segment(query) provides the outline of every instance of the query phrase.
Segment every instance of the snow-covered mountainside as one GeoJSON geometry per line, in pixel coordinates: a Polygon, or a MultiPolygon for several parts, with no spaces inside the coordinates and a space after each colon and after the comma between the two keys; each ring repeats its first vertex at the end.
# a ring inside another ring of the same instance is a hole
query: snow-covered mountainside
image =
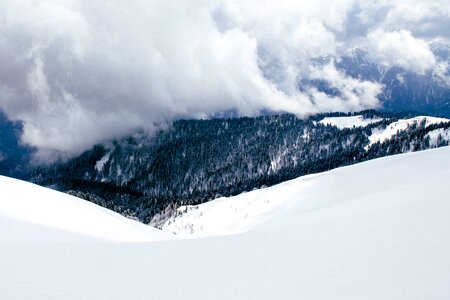
{"type": "MultiPolygon", "coordinates": [[[[306,176],[268,188],[247,193],[227,199],[223,198],[201,205],[178,217],[170,228],[180,236],[216,236],[211,238],[145,243],[53,243],[42,241],[28,245],[3,239],[7,228],[2,224],[0,243],[0,299],[277,299],[448,299],[450,274],[450,208],[448,179],[450,175],[450,146],[438,149],[387,157],[319,174],[306,176]]],[[[13,201],[20,201],[21,197],[10,197],[15,193],[32,196],[35,202],[45,203],[44,190],[32,188],[30,193],[25,193],[31,186],[1,178],[2,204],[13,201]]],[[[25,207],[16,206],[8,210],[11,215],[19,216],[25,207]]],[[[106,226],[100,218],[95,223],[91,219],[89,223],[96,226],[106,226]]],[[[77,224],[83,229],[83,219],[80,215],[77,224]]],[[[67,215],[54,222],[66,222],[67,215]]],[[[85,212],[97,209],[90,205],[85,212]]]]}
{"type": "MultiPolygon", "coordinates": [[[[426,219],[427,214],[439,216],[435,208],[442,207],[444,211],[450,212],[450,202],[446,194],[450,189],[446,183],[446,178],[450,173],[450,148],[394,156],[375,160],[348,167],[339,168],[328,172],[305,176],[271,187],[228,198],[221,198],[201,205],[180,207],[177,215],[166,221],[162,230],[174,233],[179,237],[200,237],[233,234],[255,229],[264,230],[276,228],[280,230],[302,230],[312,226],[317,229],[322,224],[332,224],[349,229],[373,222],[370,226],[383,228],[392,222],[418,229],[421,223],[431,221],[425,227],[438,225],[435,221],[426,219]],[[419,218],[421,208],[424,212],[423,219],[419,218]],[[366,216],[371,221],[363,220],[366,216]],[[383,213],[387,214],[384,218],[383,213]]],[[[393,235],[385,232],[387,240],[393,235]]]]}
{"type": "Polygon", "coordinates": [[[427,135],[430,141],[430,145],[433,146],[435,146],[439,144],[442,140],[446,141],[450,141],[450,128],[445,129],[441,128],[440,129],[436,129],[428,133],[427,135]]]}
{"type": "Polygon", "coordinates": [[[171,235],[162,233],[161,231],[142,224],[136,221],[128,219],[116,213],[81,199],[25,182],[1,176],[0,177],[0,232],[1,240],[0,244],[22,242],[49,242],[54,243],[72,241],[93,241],[138,242],[168,239],[172,239],[171,235]]]}
{"type": "Polygon", "coordinates": [[[356,116],[336,117],[327,117],[323,118],[320,122],[321,124],[335,126],[339,128],[340,129],[356,127],[364,127],[370,124],[371,124],[382,121],[383,119],[378,117],[372,118],[366,118],[365,119],[363,115],[354,115],[356,116]]]}
{"type": "Polygon", "coordinates": [[[180,120],[173,123],[171,127],[152,135],[141,132],[104,145],[99,145],[68,161],[38,168],[31,173],[28,180],[41,185],[52,187],[90,201],[125,215],[134,217],[148,224],[155,216],[180,205],[195,205],[223,196],[232,196],[264,186],[270,186],[304,175],[326,171],[334,168],[388,155],[428,149],[448,145],[447,136],[437,134],[432,142],[429,133],[436,129],[448,130],[450,123],[434,124],[421,124],[410,119],[415,115],[365,111],[351,114],[337,113],[321,114],[303,120],[288,114],[246,118],[199,120],[180,120]],[[387,141],[373,144],[368,137],[384,132],[397,120],[405,125],[385,134],[387,141]]]}
{"type": "MultiPolygon", "coordinates": [[[[404,119],[393,122],[386,127],[382,129],[378,128],[374,128],[371,135],[369,137],[369,142],[370,140],[369,146],[377,142],[383,142],[390,139],[394,136],[400,131],[404,130],[408,128],[408,126],[417,125],[423,123],[425,128],[433,124],[446,123],[450,122],[450,119],[425,116],[420,116],[408,119],[404,119]]],[[[442,130],[443,132],[446,130],[442,130]]]]}

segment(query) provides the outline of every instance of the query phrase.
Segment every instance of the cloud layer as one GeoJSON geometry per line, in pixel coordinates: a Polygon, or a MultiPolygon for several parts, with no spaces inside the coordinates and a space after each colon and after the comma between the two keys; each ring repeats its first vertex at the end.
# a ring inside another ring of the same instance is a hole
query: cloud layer
{"type": "Polygon", "coordinates": [[[55,151],[73,155],[96,143],[125,134],[138,127],[150,130],[157,124],[181,117],[203,117],[218,112],[233,109],[244,115],[253,115],[262,110],[289,112],[302,116],[321,111],[356,110],[378,106],[377,96],[383,88],[375,83],[350,78],[337,70],[332,63],[320,68],[311,64],[311,59],[323,55],[338,55],[350,47],[366,46],[375,60],[387,66],[399,66],[420,73],[436,67],[436,61],[426,41],[438,37],[449,38],[448,26],[450,11],[447,1],[413,1],[407,0],[366,2],[353,0],[286,1],[191,0],[187,1],[161,0],[100,1],[96,0],[0,0],[0,107],[11,119],[24,121],[23,142],[38,147],[41,160],[53,157],[55,151]],[[299,90],[297,85],[304,77],[323,80],[340,91],[340,97],[330,97],[312,88],[299,90]]]}

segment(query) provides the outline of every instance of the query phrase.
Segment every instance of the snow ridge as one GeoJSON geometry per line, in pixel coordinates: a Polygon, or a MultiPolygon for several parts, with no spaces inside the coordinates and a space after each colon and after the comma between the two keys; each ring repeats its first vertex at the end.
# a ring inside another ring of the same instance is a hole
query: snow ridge
{"type": "Polygon", "coordinates": [[[378,117],[374,118],[364,118],[364,116],[360,115],[355,115],[357,116],[335,117],[326,117],[320,121],[321,124],[335,126],[339,128],[340,129],[356,127],[364,127],[368,125],[382,121],[383,119],[378,117]]]}
{"type": "Polygon", "coordinates": [[[78,240],[95,241],[138,242],[172,239],[172,236],[133,220],[128,219],[116,213],[87,201],[52,190],[11,178],[0,176],[0,225],[0,236],[3,237],[1,243],[7,243],[6,235],[10,238],[9,242],[32,242],[47,241],[56,242],[78,240]],[[11,232],[21,232],[25,230],[30,234],[24,235],[20,234],[12,235],[11,232]]]}
{"type": "Polygon", "coordinates": [[[427,116],[420,116],[408,119],[403,119],[392,123],[384,129],[376,128],[372,130],[372,134],[369,138],[370,143],[369,145],[375,144],[377,142],[381,143],[387,140],[396,135],[398,131],[405,130],[409,126],[423,122],[425,122],[425,128],[433,124],[445,123],[450,122],[450,119],[433,117],[427,116]]]}

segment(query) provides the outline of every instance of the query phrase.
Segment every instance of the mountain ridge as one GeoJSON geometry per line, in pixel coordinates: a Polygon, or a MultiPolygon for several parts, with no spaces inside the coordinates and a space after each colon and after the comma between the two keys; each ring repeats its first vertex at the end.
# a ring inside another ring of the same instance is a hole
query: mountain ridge
{"type": "Polygon", "coordinates": [[[398,120],[395,114],[389,115],[372,111],[360,113],[361,118],[376,121],[362,126],[343,128],[320,123],[326,117],[354,119],[359,114],[323,114],[303,120],[291,115],[276,115],[252,118],[197,120],[177,120],[173,126],[152,136],[143,135],[125,138],[113,143],[108,147],[99,145],[70,161],[36,169],[31,175],[29,180],[45,186],[50,186],[96,203],[147,223],[156,215],[185,204],[198,204],[223,196],[230,196],[264,186],[269,186],[304,175],[320,172],[382,156],[437,147],[449,144],[446,133],[450,123],[428,122],[425,116],[404,122],[405,126],[386,134],[382,141],[370,140],[372,134],[384,129],[398,120]],[[444,130],[440,133],[429,135],[436,130],[444,130]]]}

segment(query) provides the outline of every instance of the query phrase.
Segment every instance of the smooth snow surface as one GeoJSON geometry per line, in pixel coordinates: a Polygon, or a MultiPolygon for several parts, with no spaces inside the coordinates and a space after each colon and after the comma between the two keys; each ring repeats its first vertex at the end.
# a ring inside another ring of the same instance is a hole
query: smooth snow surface
{"type": "Polygon", "coordinates": [[[338,127],[340,129],[356,127],[364,127],[370,124],[382,121],[383,119],[379,118],[365,119],[362,115],[358,115],[356,116],[334,117],[326,117],[319,122],[325,125],[329,125],[338,127]]]}
{"type": "Polygon", "coordinates": [[[306,179],[311,176],[305,176],[300,185],[296,180],[287,182],[268,188],[258,190],[232,197],[223,197],[207,203],[195,206],[184,206],[179,208],[178,211],[182,215],[171,218],[165,222],[162,228],[165,231],[176,234],[180,238],[192,238],[205,237],[234,234],[245,232],[254,228],[272,218],[279,213],[279,208],[284,209],[290,199],[295,201],[300,191],[312,183],[306,179]]]}
{"type": "Polygon", "coordinates": [[[397,131],[405,130],[409,126],[415,123],[417,124],[425,120],[425,127],[428,127],[429,125],[441,123],[450,122],[450,119],[433,117],[425,116],[420,116],[415,118],[407,119],[403,119],[392,123],[384,129],[374,129],[371,136],[369,137],[370,145],[371,145],[379,141],[381,143],[397,134],[397,131]]]}
{"type": "MultiPolygon", "coordinates": [[[[222,199],[203,205],[180,217],[177,229],[179,235],[190,235],[182,224],[192,224],[194,235],[238,234],[205,238],[146,243],[81,243],[63,244],[37,243],[30,245],[0,243],[0,299],[450,299],[450,185],[450,148],[446,147],[428,151],[389,157],[300,178],[266,189],[248,193],[229,199],[222,199]]],[[[26,186],[11,188],[11,194],[26,186]]]]}
{"type": "Polygon", "coordinates": [[[0,176],[0,233],[1,239],[0,244],[20,242],[56,242],[91,241],[98,240],[102,241],[135,242],[151,241],[172,238],[170,235],[135,221],[126,218],[116,213],[81,199],[25,182],[0,176]]]}

